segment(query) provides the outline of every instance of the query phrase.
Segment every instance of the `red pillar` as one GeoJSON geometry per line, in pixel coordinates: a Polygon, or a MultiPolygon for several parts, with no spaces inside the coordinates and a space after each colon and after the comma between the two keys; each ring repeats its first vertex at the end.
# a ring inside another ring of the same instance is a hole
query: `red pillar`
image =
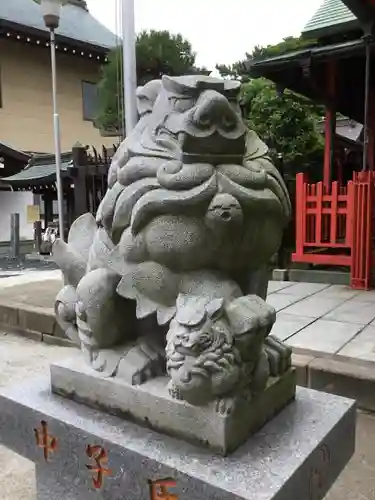
{"type": "Polygon", "coordinates": [[[330,188],[332,174],[332,170],[334,166],[334,141],[336,129],[336,113],[334,105],[335,100],[336,78],[336,62],[332,60],[327,62],[327,87],[328,105],[326,110],[325,123],[325,147],[324,158],[323,179],[323,183],[326,189],[330,188]]]}
{"type": "Polygon", "coordinates": [[[367,161],[369,166],[369,170],[373,171],[375,168],[375,140],[374,136],[375,130],[375,92],[371,90],[370,93],[369,105],[368,116],[368,148],[367,161]]]}

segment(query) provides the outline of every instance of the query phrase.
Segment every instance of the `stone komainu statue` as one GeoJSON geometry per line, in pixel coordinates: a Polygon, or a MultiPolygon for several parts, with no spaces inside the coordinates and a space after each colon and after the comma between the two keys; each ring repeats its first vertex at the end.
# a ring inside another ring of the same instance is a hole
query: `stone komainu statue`
{"type": "Polygon", "coordinates": [[[53,250],[54,259],[63,271],[65,286],[57,296],[55,308],[58,322],[69,338],[80,344],[87,362],[104,376],[116,376],[131,384],[139,384],[158,375],[166,374],[170,377],[169,390],[173,396],[197,405],[213,400],[222,401],[243,393],[253,395],[264,389],[269,376],[277,376],[290,368],[291,351],[269,334],[275,319],[275,310],[265,303],[267,288],[266,264],[279,247],[284,227],[290,215],[290,204],[286,188],[278,172],[267,155],[267,148],[254,132],[248,130],[242,120],[238,103],[239,83],[196,75],[153,80],[137,91],[140,120],[131,135],[123,142],[113,158],[108,177],[108,189],[95,217],[90,214],[83,215],[72,225],[67,243],[56,241],[53,250]]]}

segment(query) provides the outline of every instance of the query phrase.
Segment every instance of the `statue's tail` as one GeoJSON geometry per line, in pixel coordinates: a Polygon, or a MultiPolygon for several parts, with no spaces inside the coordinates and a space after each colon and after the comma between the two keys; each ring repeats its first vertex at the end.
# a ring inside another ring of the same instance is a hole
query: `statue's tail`
{"type": "Polygon", "coordinates": [[[94,239],[97,228],[95,219],[90,212],[79,217],[72,225],[70,229],[67,243],[57,238],[52,248],[52,256],[54,261],[63,272],[65,283],[76,287],[86,272],[86,268],[89,257],[90,249],[94,239]]]}
{"type": "Polygon", "coordinates": [[[52,249],[52,258],[62,271],[64,279],[64,286],[57,296],[55,302],[55,311],[57,322],[69,339],[79,344],[79,340],[76,317],[76,311],[77,299],[76,288],[80,280],[85,276],[91,246],[92,246],[97,228],[94,217],[89,213],[81,216],[72,224],[69,234],[67,243],[60,239],[56,240],[52,249]]]}

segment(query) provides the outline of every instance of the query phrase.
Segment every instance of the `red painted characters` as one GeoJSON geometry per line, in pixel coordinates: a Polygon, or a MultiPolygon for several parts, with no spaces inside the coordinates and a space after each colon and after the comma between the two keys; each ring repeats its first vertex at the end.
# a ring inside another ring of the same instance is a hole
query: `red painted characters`
{"type": "Polygon", "coordinates": [[[57,438],[56,438],[48,433],[48,425],[46,421],[42,420],[41,423],[41,430],[34,429],[35,436],[36,438],[37,446],[43,449],[44,458],[47,463],[49,456],[57,450],[58,444],[57,438]]]}
{"type": "Polygon", "coordinates": [[[167,478],[169,479],[165,479],[153,481],[149,481],[150,495],[150,500],[179,500],[177,495],[173,494],[168,489],[176,487],[176,483],[173,479],[167,478]]]}
{"type": "Polygon", "coordinates": [[[87,465],[85,467],[97,475],[92,478],[93,486],[97,489],[101,489],[103,485],[104,477],[112,475],[112,471],[104,466],[108,463],[108,457],[107,453],[104,448],[98,445],[88,445],[86,448],[86,454],[95,461],[95,465],[87,465]]]}

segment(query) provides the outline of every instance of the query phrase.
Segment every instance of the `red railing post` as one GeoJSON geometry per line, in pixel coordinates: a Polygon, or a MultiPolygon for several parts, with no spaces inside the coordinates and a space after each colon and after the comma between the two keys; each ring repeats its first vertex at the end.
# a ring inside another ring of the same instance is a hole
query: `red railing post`
{"type": "Polygon", "coordinates": [[[305,177],[303,173],[298,173],[296,176],[296,202],[295,206],[296,214],[296,256],[303,255],[305,235],[306,209],[306,190],[305,177]]]}
{"type": "Polygon", "coordinates": [[[323,183],[318,181],[317,185],[316,200],[316,204],[315,227],[315,242],[320,245],[322,241],[322,229],[323,207],[323,183]]]}
{"type": "Polygon", "coordinates": [[[338,213],[338,183],[333,181],[332,186],[332,195],[331,208],[329,220],[330,230],[329,240],[336,243],[338,235],[337,231],[338,213]]]}
{"type": "Polygon", "coordinates": [[[354,187],[353,222],[352,256],[351,277],[351,287],[357,289],[369,289],[371,285],[372,249],[372,228],[373,222],[372,218],[374,195],[374,182],[372,172],[367,171],[354,174],[353,183],[354,187]]]}

